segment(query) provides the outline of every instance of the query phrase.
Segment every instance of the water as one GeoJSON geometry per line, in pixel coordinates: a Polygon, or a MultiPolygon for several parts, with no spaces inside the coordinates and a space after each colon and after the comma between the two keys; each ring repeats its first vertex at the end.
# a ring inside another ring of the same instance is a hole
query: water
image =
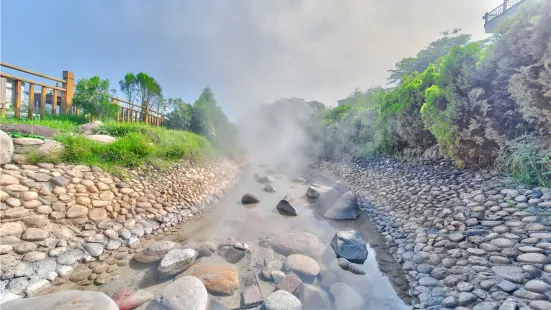
{"type": "MultiPolygon", "coordinates": [[[[253,176],[254,172],[264,172],[257,169],[250,169],[243,172],[239,185],[222,199],[219,204],[193,222],[174,228],[165,234],[157,236],[156,240],[172,240],[182,243],[225,240],[229,237],[235,237],[238,241],[249,244],[252,248],[251,254],[235,266],[239,269],[241,282],[250,281],[263,267],[263,262],[278,259],[283,262],[285,258],[272,250],[258,245],[264,240],[272,240],[284,233],[294,231],[303,231],[315,234],[326,247],[322,257],[318,261],[320,265],[334,272],[339,281],[349,285],[361,295],[366,302],[365,309],[412,309],[404,301],[410,299],[405,293],[408,288],[400,266],[386,250],[384,240],[364,213],[354,221],[334,221],[323,218],[323,213],[337,199],[339,194],[328,186],[320,186],[321,197],[315,201],[309,201],[305,195],[308,184],[291,182],[287,176],[276,175],[274,185],[276,192],[270,193],[263,191],[264,184],[257,183],[253,176]],[[361,267],[367,275],[356,275],[341,269],[336,262],[336,256],[329,243],[337,230],[357,229],[368,243],[368,258],[361,267]],[[295,217],[282,215],[274,207],[288,192],[295,197],[293,204],[299,211],[299,215],[295,217]],[[247,192],[253,192],[260,197],[260,203],[249,205],[240,204],[241,197],[247,192]]],[[[102,291],[113,297],[123,289],[142,290],[157,293],[170,282],[159,282],[156,277],[156,264],[146,265],[131,261],[129,266],[123,267],[119,276],[103,286],[83,288],[102,291]]],[[[232,309],[239,308],[240,298],[239,289],[233,296],[210,296],[216,300],[232,309]]],[[[263,281],[256,277],[265,299],[274,289],[273,283],[263,281]]],[[[314,309],[307,304],[303,304],[304,309],[314,309]]],[[[313,285],[320,285],[319,280],[314,280],[313,285]]],[[[320,287],[328,293],[329,289],[320,287]]]]}

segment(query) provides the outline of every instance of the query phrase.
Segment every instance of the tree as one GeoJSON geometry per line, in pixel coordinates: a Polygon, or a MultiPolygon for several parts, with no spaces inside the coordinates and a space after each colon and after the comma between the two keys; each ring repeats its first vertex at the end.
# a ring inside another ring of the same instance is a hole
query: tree
{"type": "Polygon", "coordinates": [[[170,103],[173,107],[172,111],[168,114],[166,119],[165,126],[175,129],[186,130],[191,130],[191,127],[193,115],[193,108],[191,104],[186,103],[180,98],[170,98],[166,101],[170,103]]]}
{"type": "Polygon", "coordinates": [[[127,73],[124,78],[119,82],[119,86],[130,102],[141,104],[142,114],[142,122],[145,118],[148,113],[150,106],[154,106],[162,104],[163,100],[162,93],[162,88],[154,78],[143,72],[141,72],[136,75],[132,73],[127,73]]]}
{"type": "Polygon", "coordinates": [[[123,79],[119,81],[119,86],[121,90],[125,95],[127,100],[130,102],[134,102],[135,96],[137,90],[136,88],[137,84],[136,77],[133,73],[127,73],[123,79]]]}
{"type": "Polygon", "coordinates": [[[457,28],[451,31],[446,31],[442,33],[443,37],[431,43],[414,57],[405,58],[396,64],[396,68],[388,71],[392,73],[388,79],[388,83],[391,84],[398,83],[401,79],[403,75],[410,75],[414,72],[423,72],[431,63],[435,63],[438,59],[446,55],[453,46],[465,46],[470,40],[472,35],[466,34],[460,34],[461,29],[457,28]]]}
{"type": "Polygon", "coordinates": [[[75,93],[73,100],[74,105],[83,109],[85,113],[91,114],[92,116],[105,119],[115,117],[119,108],[117,105],[112,104],[110,95],[109,80],[107,79],[102,80],[99,76],[94,76],[89,79],[83,78],[78,81],[75,87],[75,93]]]}

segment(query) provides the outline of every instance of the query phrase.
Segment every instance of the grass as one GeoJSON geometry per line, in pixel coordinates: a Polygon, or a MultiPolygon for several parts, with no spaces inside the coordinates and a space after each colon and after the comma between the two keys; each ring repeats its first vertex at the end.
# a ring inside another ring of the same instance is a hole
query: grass
{"type": "Polygon", "coordinates": [[[65,150],[59,159],[32,153],[27,155],[28,163],[47,162],[68,162],[100,167],[112,173],[119,175],[124,174],[124,168],[134,168],[149,163],[161,169],[166,168],[172,163],[184,158],[200,161],[217,154],[207,139],[201,136],[187,131],[171,130],[165,128],[136,123],[126,123],[106,122],[104,126],[95,130],[94,134],[105,134],[118,138],[114,142],[107,144],[90,140],[82,134],[78,126],[88,121],[82,118],[56,116],[41,120],[13,119],[1,119],[2,123],[34,124],[59,130],[61,134],[52,137],[65,145],[65,150]]]}
{"type": "Polygon", "coordinates": [[[546,187],[551,187],[551,148],[545,145],[538,137],[530,136],[524,136],[508,142],[506,150],[500,153],[496,161],[496,167],[504,173],[510,176],[518,182],[523,184],[546,187]]]}

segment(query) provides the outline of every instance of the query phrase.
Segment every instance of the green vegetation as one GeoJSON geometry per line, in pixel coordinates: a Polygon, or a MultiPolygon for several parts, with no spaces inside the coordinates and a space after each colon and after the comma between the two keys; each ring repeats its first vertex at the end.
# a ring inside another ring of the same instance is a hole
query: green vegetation
{"type": "Polygon", "coordinates": [[[90,121],[81,115],[61,115],[53,116],[49,115],[42,119],[37,118],[33,119],[28,119],[22,118],[18,119],[12,118],[1,118],[1,123],[6,124],[25,124],[41,126],[48,127],[59,131],[63,133],[77,132],[79,131],[78,126],[86,123],[90,121]]]}
{"type": "Polygon", "coordinates": [[[110,93],[110,84],[108,79],[102,80],[99,76],[95,76],[88,79],[87,78],[79,79],[75,87],[75,94],[73,98],[73,102],[74,106],[81,108],[85,114],[102,119],[110,119],[114,118],[119,110],[119,107],[111,102],[110,93]]]}
{"type": "Polygon", "coordinates": [[[444,34],[443,38],[431,43],[414,57],[398,62],[388,81],[397,85],[392,89],[375,88],[364,91],[357,90],[345,101],[347,105],[327,110],[322,121],[313,121],[313,136],[321,145],[321,156],[332,157],[347,154],[358,156],[383,153],[400,154],[406,148],[421,151],[437,143],[442,153],[448,156],[460,167],[476,167],[496,164],[499,168],[525,182],[536,183],[549,186],[549,145],[542,142],[549,139],[551,119],[551,47],[548,43],[551,35],[551,2],[539,0],[524,4],[519,13],[502,24],[499,32],[490,40],[470,42],[470,35],[459,34],[459,29],[444,34]],[[545,137],[531,139],[525,137],[545,137]]]}
{"type": "Polygon", "coordinates": [[[11,132],[9,134],[11,138],[33,138],[43,140],[46,138],[44,137],[39,135],[33,134],[28,134],[16,132],[11,132]]]}

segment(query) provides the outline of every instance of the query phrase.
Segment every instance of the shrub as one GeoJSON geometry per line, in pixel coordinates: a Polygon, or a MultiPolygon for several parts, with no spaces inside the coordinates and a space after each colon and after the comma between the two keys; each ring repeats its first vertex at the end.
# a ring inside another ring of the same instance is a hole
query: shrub
{"type": "Polygon", "coordinates": [[[99,76],[95,76],[89,79],[83,78],[78,81],[75,87],[75,93],[73,100],[74,105],[83,109],[85,113],[104,119],[114,118],[119,110],[119,107],[111,102],[109,84],[109,79],[102,80],[99,76]]]}

